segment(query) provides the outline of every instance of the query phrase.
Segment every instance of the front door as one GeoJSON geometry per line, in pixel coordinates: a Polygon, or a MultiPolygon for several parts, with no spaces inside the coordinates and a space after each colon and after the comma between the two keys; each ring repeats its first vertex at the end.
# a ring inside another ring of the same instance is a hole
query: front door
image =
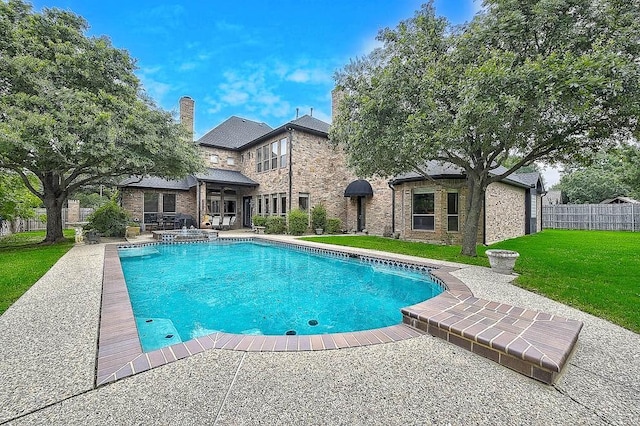
{"type": "Polygon", "coordinates": [[[363,201],[364,197],[358,195],[357,200],[357,232],[361,232],[365,227],[365,205],[363,201]]]}
{"type": "Polygon", "coordinates": [[[252,197],[245,197],[247,196],[243,197],[243,227],[250,227],[252,226],[251,219],[252,214],[251,209],[251,203],[252,197]]]}

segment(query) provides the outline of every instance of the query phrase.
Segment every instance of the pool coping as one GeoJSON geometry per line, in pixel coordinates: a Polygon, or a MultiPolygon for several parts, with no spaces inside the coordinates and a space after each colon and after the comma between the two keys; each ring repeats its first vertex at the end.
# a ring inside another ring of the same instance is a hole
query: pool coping
{"type": "MultiPolygon", "coordinates": [[[[441,338],[542,382],[550,384],[555,380],[572,351],[582,326],[581,322],[475,298],[468,287],[451,273],[460,268],[441,265],[417,258],[407,259],[398,255],[378,253],[372,255],[358,249],[332,246],[297,240],[282,241],[262,236],[219,238],[237,241],[265,240],[272,244],[296,247],[300,249],[350,257],[358,257],[369,262],[387,264],[415,270],[427,269],[445,291],[432,299],[402,309],[403,322],[389,327],[354,332],[316,335],[271,336],[240,335],[220,332],[200,337],[149,352],[143,352],[138,336],[136,324],[118,254],[117,248],[160,244],[156,242],[146,243],[109,244],[105,246],[102,297],[95,384],[99,386],[215,348],[251,352],[283,352],[332,350],[394,342],[428,334],[441,338]],[[532,338],[559,328],[565,331],[555,335],[551,342],[543,341],[541,346],[532,338]],[[483,340],[487,333],[493,333],[488,341],[483,340]]],[[[173,244],[189,244],[189,242],[174,242],[173,244]]]]}

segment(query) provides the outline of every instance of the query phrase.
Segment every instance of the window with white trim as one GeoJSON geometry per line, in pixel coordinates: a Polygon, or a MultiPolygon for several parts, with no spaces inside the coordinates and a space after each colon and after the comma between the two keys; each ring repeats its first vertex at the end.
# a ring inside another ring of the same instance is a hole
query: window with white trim
{"type": "Polygon", "coordinates": [[[431,231],[435,230],[435,195],[432,189],[417,188],[413,190],[412,203],[412,229],[417,230],[427,230],[431,231]]]}

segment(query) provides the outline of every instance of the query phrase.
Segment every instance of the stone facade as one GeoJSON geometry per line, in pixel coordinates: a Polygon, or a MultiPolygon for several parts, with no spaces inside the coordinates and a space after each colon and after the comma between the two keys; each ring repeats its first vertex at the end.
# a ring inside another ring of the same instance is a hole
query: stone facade
{"type": "MultiPolygon", "coordinates": [[[[395,231],[400,233],[402,239],[421,241],[439,244],[461,244],[463,224],[466,217],[464,207],[467,201],[468,191],[465,180],[444,179],[442,180],[409,182],[395,186],[395,231]],[[434,230],[414,229],[413,222],[413,194],[417,191],[432,192],[434,196],[434,230]],[[450,230],[448,224],[447,198],[449,192],[458,194],[458,230],[450,230]]],[[[479,243],[482,239],[482,229],[479,229],[479,243]]]]}
{"type": "MultiPolygon", "coordinates": [[[[362,198],[364,212],[364,229],[368,234],[390,236],[392,232],[392,198],[393,194],[388,184],[388,179],[377,177],[366,179],[371,185],[373,192],[373,196],[362,198]]],[[[356,232],[358,225],[358,197],[346,198],[346,220],[344,228],[349,232],[356,232]]],[[[350,178],[350,181],[354,180],[350,178]]]]}
{"type": "Polygon", "coordinates": [[[162,194],[176,194],[176,213],[187,214],[197,218],[196,197],[196,192],[195,187],[188,191],[132,188],[125,187],[121,189],[121,201],[122,207],[131,213],[132,219],[140,223],[143,230],[150,228],[154,224],[144,224],[144,193],[156,193],[160,194],[159,201],[158,213],[162,213],[162,202],[161,200],[162,194]]]}
{"type": "Polygon", "coordinates": [[[496,182],[489,185],[486,191],[485,203],[486,213],[485,221],[486,231],[485,238],[488,245],[503,240],[525,235],[525,198],[526,192],[524,188],[517,187],[499,182],[496,182]]]}
{"type": "MultiPolygon", "coordinates": [[[[258,197],[269,198],[269,214],[282,214],[282,207],[280,203],[274,213],[273,204],[273,196],[277,197],[279,203],[282,197],[286,197],[286,210],[299,208],[299,197],[308,197],[309,209],[321,203],[326,207],[328,217],[339,217],[344,224],[346,220],[346,199],[342,196],[348,183],[356,177],[347,169],[345,154],[340,148],[332,146],[326,137],[300,131],[293,130],[283,132],[250,147],[239,154],[242,158],[240,171],[246,176],[261,184],[250,193],[254,198],[252,215],[257,214],[258,197]],[[287,144],[286,164],[283,168],[278,157],[278,168],[259,172],[256,163],[258,149],[284,139],[287,144]]],[[[263,204],[262,214],[266,215],[263,204]]]]}
{"type": "Polygon", "coordinates": [[[203,163],[206,167],[231,170],[241,170],[241,164],[244,159],[243,154],[234,151],[207,146],[200,146],[200,153],[203,163]]]}

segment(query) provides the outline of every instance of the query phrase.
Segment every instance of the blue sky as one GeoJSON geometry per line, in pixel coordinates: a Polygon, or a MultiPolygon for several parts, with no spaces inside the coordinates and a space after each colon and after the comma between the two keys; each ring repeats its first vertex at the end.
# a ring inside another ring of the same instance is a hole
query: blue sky
{"type": "MultiPolygon", "coordinates": [[[[36,10],[54,7],[72,11],[84,17],[90,25],[89,35],[107,35],[115,47],[127,50],[137,60],[138,74],[147,93],[164,109],[177,112],[179,98],[185,94],[195,100],[195,134],[199,137],[232,115],[265,122],[275,127],[294,119],[298,107],[301,115],[308,114],[312,107],[314,117],[330,122],[331,107],[330,93],[334,85],[333,74],[353,58],[366,54],[376,46],[375,36],[380,28],[396,26],[400,21],[411,17],[421,4],[421,0],[301,0],[255,1],[199,0],[187,2],[155,0],[117,0],[99,1],[77,0],[36,0],[31,2],[36,10]]],[[[454,23],[462,23],[470,19],[480,6],[480,0],[436,0],[437,13],[446,16],[454,23]]]]}

